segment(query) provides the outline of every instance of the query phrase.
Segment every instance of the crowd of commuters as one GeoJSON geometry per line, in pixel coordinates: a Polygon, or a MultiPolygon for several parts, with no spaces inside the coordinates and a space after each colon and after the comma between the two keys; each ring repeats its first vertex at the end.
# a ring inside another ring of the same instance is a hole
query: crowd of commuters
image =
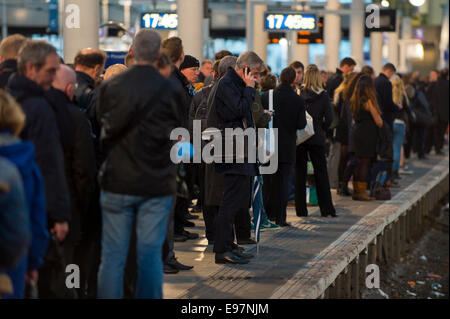
{"type": "Polygon", "coordinates": [[[378,76],[370,66],[359,66],[351,57],[342,60],[336,72],[330,75],[316,66],[294,61],[277,77],[256,53],[248,51],[237,57],[225,50],[218,52],[213,60],[199,61],[196,57],[184,54],[182,39],[174,37],[163,40],[153,30],[141,30],[136,35],[124,63],[111,66],[105,70],[106,56],[102,50],[88,48],[79,50],[72,65],[66,65],[53,46],[43,41],[34,41],[17,34],[1,40],[0,51],[0,277],[2,298],[162,298],[163,274],[174,274],[194,268],[177,261],[174,243],[200,238],[197,233],[186,231],[202,211],[205,227],[205,235],[215,254],[215,263],[247,264],[253,256],[241,246],[257,243],[250,232],[256,228],[274,230],[290,226],[286,214],[289,198],[294,197],[297,217],[308,217],[307,187],[316,189],[321,217],[338,217],[332,198],[332,188],[341,196],[351,196],[355,200],[369,201],[383,198],[392,187],[400,187],[401,174],[412,174],[406,161],[415,153],[422,160],[434,149],[437,155],[442,154],[448,126],[448,71],[432,70],[426,81],[417,73],[399,75],[394,65],[387,63],[378,76]],[[261,175],[261,163],[252,163],[246,155],[242,161],[206,163],[171,162],[171,149],[176,142],[169,138],[174,129],[183,128],[192,133],[197,119],[203,132],[213,127],[221,131],[231,128],[275,128],[278,149],[278,165],[276,173],[261,175]],[[69,263],[79,265],[81,276],[80,287],[74,290],[66,286],[66,267],[69,263]],[[299,135],[310,125],[314,132],[307,140],[298,141],[299,135]],[[313,166],[312,178],[308,178],[308,162],[313,166]]]}

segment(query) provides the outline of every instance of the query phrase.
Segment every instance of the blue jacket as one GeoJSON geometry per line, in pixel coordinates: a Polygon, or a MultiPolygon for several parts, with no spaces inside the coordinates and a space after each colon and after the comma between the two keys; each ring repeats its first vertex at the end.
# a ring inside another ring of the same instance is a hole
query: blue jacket
{"type": "Polygon", "coordinates": [[[25,197],[21,178],[20,174],[14,164],[0,156],[0,273],[12,267],[16,267],[21,259],[25,256],[29,247],[31,240],[31,233],[29,216],[25,201],[25,197]]]}
{"type": "Polygon", "coordinates": [[[47,220],[43,179],[41,174],[34,160],[35,153],[33,144],[30,142],[23,142],[18,139],[14,139],[10,134],[0,133],[0,156],[6,158],[17,166],[22,178],[26,201],[27,206],[31,223],[32,241],[28,256],[28,269],[38,269],[43,263],[43,259],[46,253],[49,237],[47,229],[47,220]]]}

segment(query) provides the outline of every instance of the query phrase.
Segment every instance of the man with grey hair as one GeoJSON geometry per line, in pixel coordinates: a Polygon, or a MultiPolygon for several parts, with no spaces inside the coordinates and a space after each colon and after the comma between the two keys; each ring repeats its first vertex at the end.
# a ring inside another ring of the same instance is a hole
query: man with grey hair
{"type": "Polygon", "coordinates": [[[161,38],[155,31],[144,29],[136,34],[133,45],[135,64],[126,71],[103,83],[99,92],[98,119],[101,126],[101,146],[105,151],[106,159],[100,170],[99,178],[102,190],[101,197],[103,224],[101,262],[98,277],[98,298],[123,298],[123,278],[133,224],[136,220],[137,248],[137,262],[138,268],[136,294],[136,298],[162,298],[163,270],[161,255],[173,196],[176,192],[176,165],[171,162],[170,155],[171,145],[170,132],[181,125],[181,117],[172,97],[172,88],[169,81],[164,78],[154,66],[160,51],[161,38]]]}
{"type": "Polygon", "coordinates": [[[234,56],[226,56],[220,61],[218,70],[219,72],[219,78],[222,78],[226,73],[229,67],[234,68],[235,68],[236,64],[238,58],[234,56]]]}
{"type": "MultiPolygon", "coordinates": [[[[263,61],[253,51],[247,51],[240,55],[234,68],[229,68],[224,76],[219,82],[215,91],[210,111],[215,113],[208,121],[208,127],[210,124],[224,131],[226,128],[239,129],[254,128],[252,109],[256,93],[255,85],[259,78],[261,72],[265,66],[263,61]]],[[[216,231],[214,245],[215,263],[246,264],[252,256],[242,251],[234,244],[233,231],[233,224],[236,216],[240,210],[249,206],[251,194],[251,178],[258,174],[258,169],[256,163],[249,163],[246,159],[245,163],[215,163],[215,171],[220,174],[224,174],[223,187],[224,189],[219,211],[216,221],[216,231]]]]}
{"type": "Polygon", "coordinates": [[[52,233],[55,233],[58,240],[63,241],[69,231],[70,213],[70,204],[68,188],[64,172],[63,152],[61,147],[60,134],[57,124],[55,113],[45,96],[45,91],[49,90],[60,65],[60,59],[54,47],[43,41],[29,41],[19,50],[18,63],[18,72],[12,75],[8,83],[8,90],[21,105],[26,115],[27,121],[21,136],[24,140],[33,141],[36,153],[35,157],[44,179],[46,194],[46,201],[49,223],[52,233]]]}

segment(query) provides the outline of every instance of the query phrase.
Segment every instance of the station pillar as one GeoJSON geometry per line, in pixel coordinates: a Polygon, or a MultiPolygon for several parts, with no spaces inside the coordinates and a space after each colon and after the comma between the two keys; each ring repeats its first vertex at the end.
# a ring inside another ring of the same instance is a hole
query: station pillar
{"type": "Polygon", "coordinates": [[[381,32],[371,32],[370,39],[370,52],[371,64],[374,70],[376,75],[377,75],[381,72],[382,68],[382,57],[383,37],[381,32]]]}
{"type": "MultiPolygon", "coordinates": [[[[326,49],[325,58],[325,64],[328,71],[335,71],[339,64],[339,51],[341,36],[341,19],[340,15],[336,14],[326,14],[324,20],[324,41],[326,49]]],[[[328,10],[338,10],[340,6],[339,0],[328,0],[326,8],[328,10]]]]}
{"type": "Polygon", "coordinates": [[[177,0],[178,26],[178,36],[183,40],[184,53],[187,55],[191,55],[198,59],[201,63],[203,59],[203,31],[204,9],[203,0],[177,0]]]}
{"type": "Polygon", "coordinates": [[[81,49],[86,48],[98,48],[99,42],[100,7],[99,1],[73,0],[64,0],[59,2],[59,3],[63,5],[61,12],[63,17],[60,20],[63,26],[62,31],[64,59],[66,63],[73,63],[77,52],[81,49]]]}
{"type": "Polygon", "coordinates": [[[363,50],[364,44],[365,21],[364,8],[364,0],[352,0],[352,10],[356,10],[360,11],[360,14],[352,14],[351,17],[350,37],[351,49],[352,58],[357,62],[357,67],[361,69],[364,64],[364,54],[363,50]]]}
{"type": "MultiPolygon", "coordinates": [[[[288,63],[291,63],[293,61],[299,61],[303,63],[305,67],[310,64],[309,57],[309,44],[298,44],[298,32],[292,30],[289,34],[289,44],[288,59],[288,63]]],[[[296,5],[291,8],[295,11],[301,11],[306,10],[304,11],[310,10],[310,6],[296,5]]],[[[296,2],[301,2],[301,0],[296,0],[296,2]]]]}
{"type": "Polygon", "coordinates": [[[253,5],[253,15],[251,14],[251,10],[252,2],[259,1],[261,0],[247,0],[247,5],[246,10],[247,14],[246,25],[246,31],[247,45],[248,49],[254,51],[263,61],[267,62],[267,45],[268,33],[264,29],[264,14],[267,9],[267,5],[253,5]],[[253,33],[251,30],[253,29],[253,33]]]}
{"type": "Polygon", "coordinates": [[[440,44],[439,46],[440,50],[440,58],[438,66],[439,69],[448,68],[449,64],[448,61],[449,39],[449,4],[448,1],[445,7],[445,16],[441,31],[440,44]]]}

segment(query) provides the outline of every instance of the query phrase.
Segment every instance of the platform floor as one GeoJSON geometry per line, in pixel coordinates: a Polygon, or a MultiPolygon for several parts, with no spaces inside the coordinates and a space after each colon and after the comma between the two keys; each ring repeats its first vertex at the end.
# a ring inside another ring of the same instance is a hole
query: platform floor
{"type": "MultiPolygon", "coordinates": [[[[294,226],[277,230],[262,231],[257,255],[246,265],[218,265],[214,263],[214,254],[204,235],[204,225],[201,212],[199,220],[194,220],[196,228],[186,228],[191,232],[196,232],[200,235],[200,239],[187,241],[183,243],[175,243],[175,255],[181,263],[195,266],[192,270],[180,272],[174,275],[164,275],[164,298],[215,299],[230,298],[228,299],[252,298],[263,299],[276,297],[277,291],[303,267],[328,247],[362,218],[384,203],[383,201],[365,202],[352,201],[350,197],[337,196],[335,191],[332,191],[333,199],[339,218],[321,217],[318,207],[309,207],[309,217],[297,217],[294,208],[288,208],[287,220],[294,226]]],[[[394,196],[426,174],[441,161],[448,161],[448,147],[444,156],[430,155],[426,161],[420,161],[415,158],[410,160],[409,167],[414,171],[414,175],[401,175],[400,188],[391,190],[394,196]]],[[[251,253],[256,254],[256,245],[244,246],[251,253]]]]}

